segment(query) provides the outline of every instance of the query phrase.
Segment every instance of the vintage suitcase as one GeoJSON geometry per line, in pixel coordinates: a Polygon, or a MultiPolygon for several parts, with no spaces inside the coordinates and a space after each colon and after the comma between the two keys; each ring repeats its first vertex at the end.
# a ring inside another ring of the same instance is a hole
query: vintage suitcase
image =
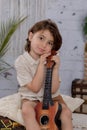
{"type": "Polygon", "coordinates": [[[79,97],[83,99],[84,99],[84,103],[77,109],[76,108],[75,112],[87,114],[87,81],[86,81],[82,79],[74,79],[72,82],[72,86],[71,91],[72,97],[79,97]]]}
{"type": "Polygon", "coordinates": [[[6,117],[0,116],[0,130],[26,130],[25,127],[14,121],[6,117]]]}

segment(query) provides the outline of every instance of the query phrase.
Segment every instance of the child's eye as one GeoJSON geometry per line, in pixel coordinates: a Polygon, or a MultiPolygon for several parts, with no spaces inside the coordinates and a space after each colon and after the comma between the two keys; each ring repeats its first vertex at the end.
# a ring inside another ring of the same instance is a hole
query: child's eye
{"type": "Polygon", "coordinates": [[[51,46],[53,46],[53,42],[49,42],[47,43],[51,46]]]}
{"type": "Polygon", "coordinates": [[[39,37],[40,41],[41,40],[45,39],[43,37],[39,37]]]}

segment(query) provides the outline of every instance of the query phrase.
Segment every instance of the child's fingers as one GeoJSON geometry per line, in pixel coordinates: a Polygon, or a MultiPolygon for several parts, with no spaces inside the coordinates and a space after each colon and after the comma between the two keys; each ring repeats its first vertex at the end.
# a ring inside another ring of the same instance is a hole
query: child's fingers
{"type": "Polygon", "coordinates": [[[57,55],[51,57],[53,58],[51,60],[56,62],[54,63],[59,63],[60,61],[60,57],[57,55]]]}
{"type": "Polygon", "coordinates": [[[49,52],[42,55],[45,57],[46,58],[51,55],[51,52],[49,52]]]}

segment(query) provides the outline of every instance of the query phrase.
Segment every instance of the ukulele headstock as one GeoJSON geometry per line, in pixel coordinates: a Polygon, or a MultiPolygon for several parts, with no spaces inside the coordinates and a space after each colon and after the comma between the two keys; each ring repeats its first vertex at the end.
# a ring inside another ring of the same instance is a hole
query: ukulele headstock
{"type": "Polygon", "coordinates": [[[55,50],[53,50],[52,49],[51,54],[48,58],[47,56],[47,65],[46,63],[47,68],[52,68],[54,66],[55,62],[51,60],[52,56],[56,55],[57,54],[55,50]]]}

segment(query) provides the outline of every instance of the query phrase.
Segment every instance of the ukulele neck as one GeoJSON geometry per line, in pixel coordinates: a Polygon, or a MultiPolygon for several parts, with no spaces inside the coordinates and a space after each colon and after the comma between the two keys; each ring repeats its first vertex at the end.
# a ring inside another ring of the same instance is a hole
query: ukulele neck
{"type": "Polygon", "coordinates": [[[45,86],[44,90],[43,103],[43,109],[49,109],[49,105],[53,105],[52,96],[51,95],[52,81],[52,70],[54,69],[50,68],[47,68],[46,75],[45,86]]]}

